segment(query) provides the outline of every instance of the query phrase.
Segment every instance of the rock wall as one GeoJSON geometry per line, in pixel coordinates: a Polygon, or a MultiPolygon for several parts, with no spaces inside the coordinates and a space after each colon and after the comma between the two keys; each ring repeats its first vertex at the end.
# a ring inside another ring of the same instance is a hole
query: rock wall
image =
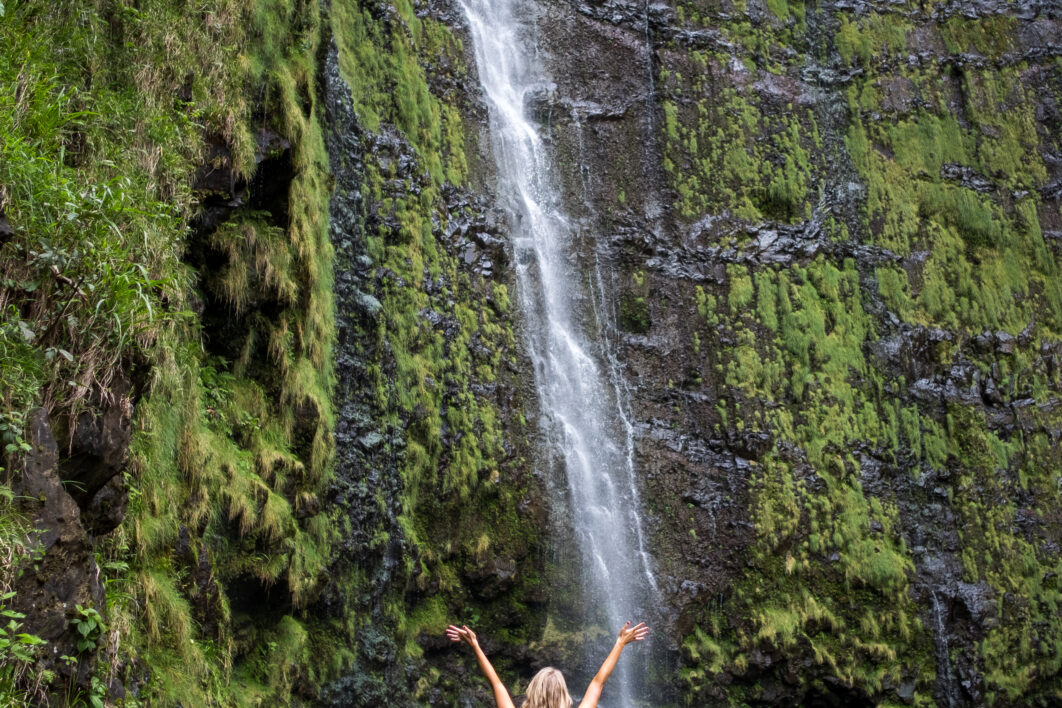
{"type": "Polygon", "coordinates": [[[582,257],[611,263],[615,329],[639,427],[639,455],[656,556],[675,615],[683,699],[697,705],[1049,704],[1059,692],[1058,529],[1060,287],[1059,274],[1059,18],[1055,7],[1037,4],[698,2],[667,3],[543,2],[537,22],[556,87],[534,108],[551,135],[574,214],[582,216],[582,257]]]}
{"type": "MultiPolygon", "coordinates": [[[[564,519],[555,517],[537,469],[537,409],[513,291],[505,215],[495,209],[487,118],[459,5],[451,2],[207,2],[192,8],[145,2],[0,6],[0,238],[0,434],[6,447],[0,490],[0,549],[13,560],[0,579],[25,631],[49,642],[30,659],[0,661],[0,698],[220,704],[439,705],[489,700],[473,663],[440,636],[452,620],[477,625],[498,668],[514,688],[544,664],[564,665],[575,685],[593,673],[583,651],[606,639],[571,623],[580,599],[564,519]]],[[[1062,181],[1062,16],[1051,2],[546,1],[525,6],[553,83],[527,99],[553,152],[577,235],[576,262],[588,272],[603,263],[608,316],[595,324],[608,339],[630,390],[645,513],[665,602],[648,671],[661,705],[1054,705],[1061,691],[1059,487],[1062,371],[1062,280],[1059,276],[1062,181]]]]}
{"type": "Polygon", "coordinates": [[[502,215],[492,206],[478,127],[484,114],[464,49],[446,24],[457,16],[452,8],[331,3],[327,9],[329,39],[321,61],[328,147],[335,183],[331,204],[331,233],[336,252],[337,325],[336,470],[332,500],[341,527],[330,584],[317,608],[350,658],[320,696],[324,705],[443,704],[488,696],[442,634],[448,623],[462,622],[491,628],[484,638],[501,671],[528,667],[531,645],[542,630],[545,506],[541,481],[531,476],[527,365],[516,340],[509,292],[512,286],[502,215]]]}
{"type": "Polygon", "coordinates": [[[334,338],[331,251],[327,235],[327,161],[313,103],[319,16],[316,3],[216,1],[191,6],[169,3],[6,3],[0,6],[0,196],[5,216],[0,248],[0,360],[0,429],[5,447],[0,472],[0,528],[5,639],[0,654],[0,704],[9,705],[136,703],[201,705],[304,700],[318,691],[319,668],[309,660],[306,606],[319,596],[335,533],[323,505],[332,468],[331,347],[334,338]]]}

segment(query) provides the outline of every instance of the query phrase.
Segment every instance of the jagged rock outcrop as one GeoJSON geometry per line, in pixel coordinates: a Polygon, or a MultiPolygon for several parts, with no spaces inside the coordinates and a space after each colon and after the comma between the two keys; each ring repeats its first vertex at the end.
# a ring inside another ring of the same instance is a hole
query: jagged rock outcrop
{"type": "MultiPolygon", "coordinates": [[[[78,617],[78,608],[104,607],[104,590],[95,558],[93,544],[82,520],[82,512],[74,498],[64,487],[60,451],[45,411],[39,411],[31,418],[27,440],[31,447],[21,462],[22,471],[12,489],[21,499],[21,510],[32,522],[35,532],[28,544],[33,566],[24,568],[14,582],[14,609],[26,615],[21,631],[36,635],[47,642],[47,652],[38,658],[40,667],[54,672],[73,684],[86,687],[98,663],[94,654],[71,665],[60,657],[80,655],[77,641],[81,638],[71,621],[78,617]]],[[[99,440],[120,438],[122,433],[103,423],[108,435],[100,435],[99,440]]]]}
{"type": "MultiPolygon", "coordinates": [[[[325,687],[320,698],[325,705],[435,704],[484,694],[457,669],[459,657],[441,636],[447,624],[471,613],[512,635],[493,647],[500,665],[527,661],[527,645],[541,624],[538,592],[543,496],[526,463],[527,440],[521,428],[523,392],[507,294],[512,282],[503,218],[482,191],[481,156],[473,139],[463,141],[457,156],[419,134],[401,130],[404,104],[389,97],[367,106],[351,92],[350,39],[334,27],[321,55],[326,135],[334,182],[330,206],[337,306],[335,472],[329,503],[341,516],[345,534],[338,540],[331,580],[313,611],[333,620],[352,615],[357,628],[349,638],[356,662],[325,687]],[[446,180],[429,167],[441,154],[449,161],[446,180]],[[365,123],[368,111],[376,111],[385,119],[372,128],[365,123]]],[[[459,51],[418,55],[423,79],[432,89],[440,110],[481,111],[459,51]]],[[[409,17],[385,13],[374,30],[408,43],[409,17]]],[[[460,16],[442,3],[417,19],[447,33],[439,21],[460,16]]],[[[425,52],[414,41],[407,51],[425,52]]]]}

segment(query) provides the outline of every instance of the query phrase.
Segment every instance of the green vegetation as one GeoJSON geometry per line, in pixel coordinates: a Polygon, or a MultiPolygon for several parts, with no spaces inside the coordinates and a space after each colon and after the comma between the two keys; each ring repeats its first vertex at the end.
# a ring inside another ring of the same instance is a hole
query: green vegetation
{"type": "MultiPolygon", "coordinates": [[[[1021,21],[1002,15],[970,21],[958,15],[930,23],[914,5],[911,13],[834,14],[835,34],[828,49],[771,22],[752,27],[741,3],[727,16],[700,2],[680,3],[678,20],[716,29],[735,42],[729,52],[671,50],[659,71],[663,102],[661,137],[677,215],[691,223],[710,213],[750,221],[801,222],[811,214],[818,185],[847,181],[846,163],[867,190],[849,212],[839,202],[823,230],[828,238],[881,247],[882,260],[868,263],[830,254],[759,266],[740,230],[718,229],[709,234],[749,258],[727,266],[725,285],[691,285],[685,308],[698,313],[688,358],[711,363],[715,432],[729,436],[767,434],[773,444],[749,461],[749,503],[755,530],[745,555],[749,566],[723,597],[706,604],[682,646],[689,704],[718,700],[740,705],[762,699],[772,682],[797,683],[794,691],[827,692],[820,680],[883,704],[933,705],[938,656],[925,607],[910,591],[919,557],[908,547],[911,508],[947,508],[959,530],[963,580],[989,588],[993,602],[983,640],[952,643],[949,660],[982,672],[988,702],[1007,705],[1052,700],[1058,693],[1058,592],[1053,579],[1061,557],[1043,539],[1053,537],[1059,457],[1047,441],[1062,421],[1048,402],[1058,395],[1059,380],[1039,356],[1062,339],[1057,257],[1040,230],[1045,208],[1037,191],[1048,181],[1043,149],[1058,150],[1058,139],[1037,124],[1032,89],[1049,77],[1057,88],[1057,68],[1007,64],[1021,21]],[[948,335],[911,356],[942,382],[953,364],[967,362],[1001,391],[998,406],[952,401],[940,406],[916,396],[895,363],[871,355],[878,339],[898,333],[893,316],[909,328],[940,328],[948,335]],[[828,128],[844,145],[821,141],[824,115],[805,113],[779,98],[785,80],[803,79],[807,54],[859,70],[841,89],[850,113],[828,128]],[[951,54],[970,53],[1001,61],[999,65],[904,64],[914,38],[924,43],[929,33],[951,54]],[[1036,402],[1022,411],[1019,431],[990,418],[1021,396],[1036,402]],[[1016,337],[998,351],[973,344],[985,332],[1016,337]],[[928,476],[939,486],[940,504],[919,487],[928,476]],[[894,691],[899,684],[913,685],[913,698],[901,699],[894,691]]],[[[673,533],[686,539],[688,524],[675,520],[673,533]]],[[[771,14],[784,20],[783,4],[768,3],[771,14]]]]}
{"type": "Polygon", "coordinates": [[[973,51],[987,57],[998,58],[1010,49],[1017,23],[1015,18],[1004,15],[999,15],[975,20],[971,20],[958,16],[952,16],[943,23],[940,33],[948,52],[955,55],[973,51]]]}
{"type": "Polygon", "coordinates": [[[884,56],[897,55],[907,48],[907,36],[912,26],[907,22],[892,15],[869,14],[861,18],[851,18],[847,15],[841,15],[839,28],[835,37],[836,49],[844,61],[849,63],[857,61],[864,65],[869,64],[871,60],[884,56]]]}
{"type": "MultiPolygon", "coordinates": [[[[127,703],[245,706],[297,704],[343,674],[416,702],[461,691],[460,677],[442,673],[420,641],[454,619],[489,623],[499,641],[522,649],[582,642],[597,633],[541,612],[543,551],[528,470],[509,292],[502,283],[461,265],[451,225],[481,216],[449,199],[480,179],[464,117],[477,110],[454,88],[469,79],[461,40],[410,0],[380,5],[303,0],[105,1],[52,3],[0,2],[0,604],[0,702],[18,705],[45,699],[102,706],[112,675],[138,691],[127,703]],[[40,671],[45,650],[11,593],[41,552],[13,492],[32,411],[44,407],[59,437],[106,398],[133,409],[130,460],[120,479],[129,496],[123,525],[93,542],[106,603],[71,606],[64,622],[73,650],[40,671]],[[334,467],[333,347],[336,321],[327,212],[331,180],[318,103],[321,37],[334,38],[363,141],[359,250],[368,260],[364,297],[377,305],[353,335],[375,434],[362,476],[385,470],[398,476],[396,504],[375,490],[373,528],[353,528],[360,511],[327,505],[343,484],[334,467]],[[368,552],[401,555],[383,588],[358,559],[337,558],[337,539],[368,537],[368,552]],[[236,202],[224,187],[202,188],[207,173],[248,188],[245,205],[225,206],[218,224],[196,218],[204,204],[236,202]],[[490,588],[495,560],[518,566],[513,590],[490,588]]],[[[739,496],[751,519],[741,565],[722,595],[687,609],[682,674],[689,704],[762,702],[779,676],[803,696],[843,690],[881,704],[932,705],[938,657],[908,523],[913,509],[953,526],[962,579],[988,597],[974,639],[951,645],[949,659],[978,673],[989,704],[1056,701],[1062,655],[1056,509],[1059,501],[1059,371],[1051,358],[1062,340],[1062,291],[1057,248],[1043,230],[1061,215],[1041,194],[1050,172],[1041,155],[1061,146],[1036,118],[1037,91],[1059,95],[1059,66],[1015,61],[1021,21],[1008,17],[927,19],[932,5],[856,15],[780,0],[752,9],[739,0],[724,14],[705,0],[677,2],[677,22],[720,32],[711,50],[664,46],[658,55],[663,164],[678,222],[711,222],[704,239],[728,252],[726,266],[674,299],[636,263],[620,273],[619,328],[650,335],[683,306],[692,362],[661,393],[696,387],[707,391],[706,429],[741,452],[739,496]],[[817,240],[821,250],[759,263],[746,227],[764,221],[817,240]],[[898,332],[909,333],[920,375],[973,395],[918,396],[903,362],[878,352],[898,332]],[[923,34],[948,52],[985,60],[906,62],[923,34]],[[844,81],[811,82],[813,64],[827,66],[844,81]],[[814,92],[831,92],[840,115],[823,109],[814,92]]],[[[709,544],[692,506],[659,522],[686,543],[709,544]]],[[[612,185],[618,205],[646,203],[627,183],[612,185]]]]}
{"type": "Polygon", "coordinates": [[[648,279],[643,271],[638,271],[631,274],[629,290],[621,295],[618,323],[620,328],[625,331],[638,334],[644,334],[648,332],[651,325],[651,320],[649,302],[650,291],[648,279]]]}
{"type": "MultiPolygon", "coordinates": [[[[412,172],[399,175],[399,156],[365,152],[365,252],[388,276],[371,284],[379,315],[364,334],[373,347],[362,355],[387,462],[401,472],[399,527],[370,530],[379,545],[397,532],[407,552],[395,579],[396,594],[378,599],[405,658],[420,660],[417,636],[479,601],[463,588],[462,574],[492,552],[523,559],[534,545],[533,523],[513,511],[525,492],[522,462],[502,446],[503,414],[489,392],[514,345],[506,286],[461,270],[442,235],[451,216],[443,194],[468,180],[462,104],[433,95],[428,81],[464,76],[464,49],[447,28],[400,0],[389,14],[351,3],[332,3],[324,16],[317,2],[211,0],[194,6],[152,1],[42,7],[26,2],[5,3],[0,16],[0,214],[15,232],[0,239],[0,431],[15,464],[28,447],[22,437],[27,413],[44,404],[55,421],[92,408],[130,378],[133,437],[124,483],[129,493],[126,521],[96,547],[107,605],[79,608],[70,621],[81,661],[106,663],[100,671],[138,685],[138,701],[167,704],[285,705],[313,693],[358,662],[356,636],[369,616],[358,604],[373,582],[356,566],[330,577],[338,536],[351,530],[343,509],[325,510],[333,463],[333,254],[327,229],[330,177],[317,101],[318,51],[323,29],[333,35],[362,129],[396,136],[414,158],[412,172]],[[223,183],[203,176],[222,175],[248,204],[198,221],[200,205],[234,202],[223,183]],[[451,601],[406,607],[405,587],[442,587],[451,601]],[[311,610],[329,579],[347,607],[325,618],[311,610]],[[482,513],[453,524],[456,511],[473,500],[482,513]],[[435,328],[424,315],[443,312],[452,326],[435,328]]],[[[501,600],[482,610],[505,616],[497,625],[534,627],[528,611],[501,600]]],[[[96,675],[77,686],[50,687],[74,700],[96,702],[101,684],[96,675]]],[[[12,503],[4,504],[0,522],[22,530],[12,503]]],[[[4,686],[29,688],[35,677],[21,670],[4,686]]]]}
{"type": "MultiPolygon", "coordinates": [[[[428,82],[465,74],[463,47],[447,28],[433,19],[417,17],[406,3],[398,2],[397,13],[380,22],[367,8],[333,5],[331,21],[339,52],[340,72],[351,86],[357,118],[370,130],[394,127],[416,160],[405,170],[393,154],[365,154],[363,191],[368,197],[365,242],[367,257],[387,275],[372,282],[369,294],[381,304],[379,317],[361,333],[372,396],[372,421],[386,441],[384,452],[400,472],[402,485],[397,526],[368,529],[382,543],[398,533],[411,549],[392,591],[380,590],[388,628],[402,656],[421,662],[423,652],[416,641],[422,632],[438,633],[457,616],[483,612],[505,641],[524,645],[535,624],[529,609],[503,599],[483,603],[463,575],[496,557],[523,559],[534,545],[537,533],[531,520],[515,512],[527,486],[523,459],[511,459],[503,445],[504,414],[498,402],[483,392],[497,385],[515,344],[507,286],[463,269],[443,237],[449,220],[470,217],[470,213],[450,213],[443,193],[469,180],[462,112],[469,109],[454,96],[445,101],[430,92],[428,82]],[[441,589],[446,597],[411,602],[406,587],[441,589]]],[[[368,615],[334,623],[331,630],[354,641],[368,615]]],[[[424,679],[409,687],[413,699],[432,689],[432,682],[424,679]]],[[[353,595],[366,580],[355,575],[342,581],[353,595]]],[[[529,585],[537,581],[529,568],[523,569],[516,582],[529,585]]],[[[523,432],[507,431],[508,442],[519,444],[523,432]]],[[[374,675],[371,680],[382,685],[388,678],[374,675]]],[[[390,685],[388,696],[405,689],[390,685]]]]}
{"type": "MultiPolygon", "coordinates": [[[[38,697],[42,691],[42,684],[48,683],[48,675],[35,669],[34,664],[42,645],[48,644],[36,635],[18,631],[22,628],[21,620],[25,619],[25,614],[8,609],[6,605],[0,603],[0,619],[3,623],[0,627],[0,696],[8,706],[31,705],[30,701],[38,697]]],[[[5,602],[14,597],[15,592],[6,592],[0,598],[5,602]]]]}
{"type": "MultiPolygon", "coordinates": [[[[257,636],[237,638],[234,627],[241,619],[224,594],[225,585],[250,577],[265,587],[277,584],[295,608],[313,599],[330,553],[331,521],[313,511],[328,479],[331,452],[330,351],[332,338],[331,249],[326,232],[327,164],[316,116],[303,98],[314,94],[318,7],[268,0],[244,4],[219,0],[193,7],[157,2],[89,5],[8,3],[0,21],[0,205],[15,234],[2,243],[3,422],[16,443],[26,411],[44,404],[56,420],[91,406],[120,378],[140,377],[134,424],[127,519],[98,549],[109,597],[106,608],[78,608],[71,622],[80,654],[106,656],[113,671],[141,684],[141,700],[234,703],[233,672],[269,686],[262,700],[290,701],[293,671],[255,670],[253,659],[265,644],[288,635],[291,618],[265,613],[257,636]],[[238,212],[203,244],[187,226],[197,209],[194,172],[205,158],[205,133],[227,147],[211,166],[249,180],[256,170],[256,130],[270,128],[289,140],[292,180],[280,197],[291,205],[287,219],[274,225],[259,214],[238,212]],[[232,322],[227,333],[239,351],[211,352],[220,335],[210,313],[232,322]],[[207,248],[225,264],[217,272],[192,270],[207,248]],[[211,577],[192,579],[199,557],[209,559],[211,577]],[[204,317],[193,313],[202,297],[209,303],[204,317]]],[[[49,688],[94,704],[99,700],[99,678],[87,685],[49,688]]]]}
{"type": "Polygon", "coordinates": [[[691,58],[694,81],[688,86],[680,74],[668,72],[661,77],[664,92],[696,97],[680,102],[672,100],[664,102],[665,170],[672,180],[677,194],[676,211],[682,218],[693,220],[697,215],[727,210],[739,218],[755,221],[768,218],[789,222],[798,221],[810,215],[811,206],[807,201],[809,188],[810,152],[817,130],[813,121],[810,138],[802,132],[800,123],[772,110],[764,111],[749,99],[749,92],[726,86],[720,88],[714,78],[726,63],[722,56],[694,52],[691,58]]]}
{"type": "Polygon", "coordinates": [[[43,696],[43,688],[49,681],[49,676],[35,666],[36,659],[46,642],[36,635],[22,631],[25,614],[11,609],[9,605],[16,593],[10,589],[16,578],[16,569],[33,556],[28,544],[32,527],[13,506],[14,496],[10,488],[0,484],[0,699],[5,705],[24,706],[43,696]]]}
{"type": "Polygon", "coordinates": [[[847,685],[871,695],[881,692],[888,683],[908,680],[912,667],[927,672],[918,682],[925,690],[931,686],[932,665],[925,652],[929,637],[918,625],[916,608],[906,590],[913,566],[898,532],[896,504],[865,493],[859,480],[859,462],[848,451],[858,439],[872,446],[898,447],[898,429],[884,426],[887,416],[875,410],[872,382],[864,388],[853,386],[851,379],[876,376],[862,354],[862,344],[870,334],[870,322],[861,305],[859,276],[850,260],[840,269],[820,257],[805,269],[795,265],[785,271],[758,270],[754,284],[744,268],[729,268],[730,323],[737,340],[726,367],[726,388],[734,399],[734,413],[747,429],[766,429],[798,444],[825,487],[814,491],[794,475],[794,465],[772,451],[758,463],[750,483],[756,539],[751,550],[753,570],[733,589],[732,610],[706,615],[699,630],[687,638],[684,651],[691,665],[683,672],[693,695],[718,672],[748,665],[750,652],[769,648],[808,651],[815,662],[847,685]],[[758,323],[775,334],[758,342],[752,331],[758,323]],[[789,401],[793,405],[775,406],[763,414],[763,401],[789,401]],[[747,617],[751,624],[733,626],[734,617],[747,617]],[[706,666],[696,662],[700,656],[710,657],[706,666]]]}
{"type": "Polygon", "coordinates": [[[398,0],[395,4],[398,16],[393,22],[381,22],[373,17],[372,9],[352,3],[337,3],[331,8],[332,26],[338,40],[340,68],[352,91],[356,112],[368,131],[377,131],[382,123],[393,124],[414,147],[436,186],[445,180],[458,185],[463,181],[466,169],[463,144],[464,132],[460,114],[455,105],[442,101],[429,90],[424,66],[440,61],[451,71],[464,73],[462,46],[446,27],[435,20],[417,18],[409,0],[398,0]]]}
{"type": "Polygon", "coordinates": [[[373,294],[382,303],[385,319],[375,336],[389,347],[394,361],[379,361],[378,367],[394,367],[394,378],[382,377],[373,383],[382,402],[380,424],[390,426],[415,415],[418,419],[405,442],[403,474],[407,492],[403,512],[412,531],[421,479],[438,468],[443,450],[442,431],[448,427],[458,438],[443,479],[443,491],[467,500],[501,448],[496,413],[468,390],[467,384],[473,377],[487,384],[494,380],[502,347],[511,343],[511,333],[502,323],[508,301],[504,287],[485,282],[473,283],[467,274],[458,271],[456,258],[440,250],[432,220],[449,218],[441,201],[442,164],[448,180],[459,183],[466,177],[460,131],[444,142],[439,131],[425,131],[426,124],[440,128],[445,114],[458,121],[457,109],[430,95],[421,64],[442,50],[456,57],[456,42],[444,27],[430,20],[418,20],[409,12],[391,26],[374,23],[366,11],[350,15],[338,7],[334,21],[340,40],[341,68],[355,92],[355,111],[369,127],[382,120],[400,127],[419,157],[417,168],[425,171],[396,190],[386,182],[395,178],[394,163],[373,158],[367,166],[367,190],[384,210],[378,232],[367,234],[367,249],[372,260],[390,269],[396,275],[373,294]],[[424,289],[426,279],[442,279],[453,293],[477,290],[495,306],[482,309],[463,299],[448,308],[424,289]],[[421,314],[428,309],[450,310],[459,331],[451,340],[434,330],[421,314]],[[459,391],[455,399],[443,400],[443,388],[431,382],[454,383],[459,391]],[[470,346],[475,338],[487,347],[484,357],[474,359],[470,346]],[[403,101],[409,91],[417,98],[416,104],[403,101]],[[378,51],[379,46],[391,46],[392,53],[378,51]],[[379,35],[388,32],[386,43],[379,35]],[[366,54],[355,52],[360,45],[366,54]]]}

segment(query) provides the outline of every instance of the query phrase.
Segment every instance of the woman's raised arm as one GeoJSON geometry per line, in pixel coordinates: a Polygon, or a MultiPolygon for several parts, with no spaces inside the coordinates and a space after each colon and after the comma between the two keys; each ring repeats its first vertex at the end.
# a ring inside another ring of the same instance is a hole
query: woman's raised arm
{"type": "Polygon", "coordinates": [[[454,642],[465,642],[473,648],[480,668],[490,684],[496,700],[497,708],[516,708],[505,686],[501,681],[493,667],[479,645],[475,633],[466,626],[458,627],[451,624],[446,631],[446,635],[454,642]]]}
{"type": "Polygon", "coordinates": [[[619,632],[615,643],[612,649],[588,687],[580,703],[578,708],[596,708],[604,685],[615,667],[622,652],[626,645],[632,641],[642,641],[648,635],[649,629],[643,621],[631,628],[629,620],[619,632]]]}

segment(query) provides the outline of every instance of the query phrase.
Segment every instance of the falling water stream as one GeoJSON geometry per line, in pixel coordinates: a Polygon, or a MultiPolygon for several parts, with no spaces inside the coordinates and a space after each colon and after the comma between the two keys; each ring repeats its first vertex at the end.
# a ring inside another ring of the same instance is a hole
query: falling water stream
{"type": "MultiPolygon", "coordinates": [[[[498,172],[498,196],[509,217],[515,256],[518,295],[542,413],[542,426],[552,449],[544,451],[542,466],[564,470],[568,498],[557,508],[570,508],[581,561],[587,626],[604,626],[614,633],[626,620],[642,617],[654,604],[657,593],[640,519],[633,449],[633,429],[627,411],[625,392],[605,338],[590,339],[587,332],[608,329],[593,327],[594,317],[601,312],[603,281],[596,262],[582,271],[575,250],[576,230],[562,208],[550,152],[524,110],[526,97],[551,85],[533,56],[532,4],[526,0],[465,0],[462,4],[470,24],[481,82],[489,105],[491,131],[498,172]]],[[[621,664],[606,690],[607,705],[633,706],[640,702],[639,680],[621,664]]]]}
{"type": "Polygon", "coordinates": [[[944,620],[942,605],[939,599],[937,591],[932,590],[932,605],[936,631],[934,635],[938,664],[938,685],[942,684],[948,708],[954,708],[957,702],[954,688],[956,683],[953,667],[951,661],[947,630],[944,620]]]}

